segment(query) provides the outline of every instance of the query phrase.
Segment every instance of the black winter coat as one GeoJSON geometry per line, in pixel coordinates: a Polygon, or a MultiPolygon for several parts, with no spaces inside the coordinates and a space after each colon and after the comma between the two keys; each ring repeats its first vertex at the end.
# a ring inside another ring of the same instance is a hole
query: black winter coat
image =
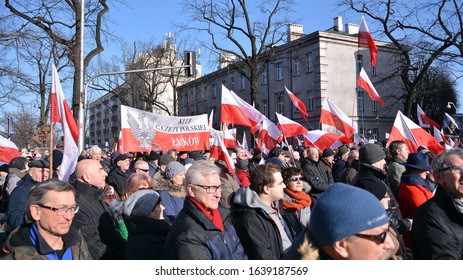
{"type": "Polygon", "coordinates": [[[173,223],[167,237],[166,246],[169,259],[204,260],[243,260],[248,259],[246,255],[231,221],[230,210],[219,206],[219,211],[223,222],[224,230],[224,236],[220,230],[186,197],[183,208],[173,223]]]}
{"type": "Polygon", "coordinates": [[[122,197],[123,192],[128,180],[129,172],[124,173],[116,166],[111,169],[106,178],[106,182],[115,189],[119,196],[122,197]]]}
{"type": "Polygon", "coordinates": [[[304,177],[307,181],[312,187],[310,194],[314,201],[318,198],[321,193],[334,183],[331,169],[326,165],[319,160],[318,162],[314,162],[306,157],[301,163],[302,168],[304,177]]]}
{"type": "Polygon", "coordinates": [[[76,187],[76,202],[80,208],[74,217],[72,225],[76,228],[80,229],[88,245],[88,247],[93,259],[108,259],[112,260],[119,259],[124,259],[124,248],[125,242],[122,238],[111,216],[107,205],[104,201],[104,194],[102,189],[77,181],[75,185],[76,187]]]}
{"type": "Polygon", "coordinates": [[[165,242],[171,225],[165,220],[157,220],[147,217],[141,217],[132,216],[123,218],[128,231],[128,238],[126,246],[125,257],[128,260],[163,260],[167,259],[167,254],[165,248],[165,242]]]}
{"type": "Polygon", "coordinates": [[[412,232],[413,244],[413,253],[414,259],[423,260],[431,260],[435,259],[448,260],[463,260],[463,214],[456,209],[453,200],[441,186],[438,187],[434,196],[418,208],[414,216],[412,232]]]}

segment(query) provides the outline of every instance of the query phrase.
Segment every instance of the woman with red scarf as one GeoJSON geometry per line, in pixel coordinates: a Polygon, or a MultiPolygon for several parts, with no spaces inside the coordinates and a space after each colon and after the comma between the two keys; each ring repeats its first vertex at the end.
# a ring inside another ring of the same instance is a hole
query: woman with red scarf
{"type": "Polygon", "coordinates": [[[310,196],[304,191],[304,184],[309,184],[303,181],[303,169],[296,167],[288,167],[283,169],[281,173],[286,186],[284,190],[285,193],[284,198],[281,204],[282,206],[281,213],[289,228],[294,239],[301,231],[303,231],[308,223],[310,218],[312,201],[310,196]]]}

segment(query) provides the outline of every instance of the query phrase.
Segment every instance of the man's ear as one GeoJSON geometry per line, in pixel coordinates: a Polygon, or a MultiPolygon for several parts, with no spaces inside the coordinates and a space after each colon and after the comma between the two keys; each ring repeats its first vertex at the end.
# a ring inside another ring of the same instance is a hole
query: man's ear
{"type": "Polygon", "coordinates": [[[188,193],[190,197],[195,197],[194,189],[195,187],[193,185],[189,184],[186,187],[187,193],[188,193]]]}
{"type": "Polygon", "coordinates": [[[443,185],[444,183],[444,178],[441,173],[442,172],[434,172],[434,170],[432,174],[434,178],[434,181],[440,185],[443,185]]]}
{"type": "Polygon", "coordinates": [[[347,248],[347,244],[346,239],[341,239],[343,240],[336,241],[332,246],[334,252],[340,260],[341,259],[347,259],[349,255],[347,248]]]}
{"type": "Polygon", "coordinates": [[[32,206],[28,206],[30,207],[30,211],[32,218],[36,221],[40,220],[39,210],[39,206],[37,205],[30,205],[32,206]]]}

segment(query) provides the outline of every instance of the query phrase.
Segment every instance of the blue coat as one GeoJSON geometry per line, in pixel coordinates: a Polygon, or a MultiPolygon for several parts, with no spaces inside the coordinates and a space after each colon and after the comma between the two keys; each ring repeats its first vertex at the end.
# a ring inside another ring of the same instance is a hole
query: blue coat
{"type": "Polygon", "coordinates": [[[34,181],[30,175],[26,174],[18,183],[17,187],[13,189],[13,190],[9,198],[8,206],[7,211],[7,219],[8,227],[12,230],[18,227],[25,222],[25,211],[28,193],[33,186],[39,183],[39,182],[34,181]]]}

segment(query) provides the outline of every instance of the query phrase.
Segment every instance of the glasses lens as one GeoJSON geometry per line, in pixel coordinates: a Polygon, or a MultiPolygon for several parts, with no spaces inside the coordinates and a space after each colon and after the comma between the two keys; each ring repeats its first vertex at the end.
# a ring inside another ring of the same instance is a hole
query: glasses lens
{"type": "Polygon", "coordinates": [[[294,182],[299,181],[303,180],[302,179],[302,177],[294,177],[290,179],[290,180],[294,182]]]}

